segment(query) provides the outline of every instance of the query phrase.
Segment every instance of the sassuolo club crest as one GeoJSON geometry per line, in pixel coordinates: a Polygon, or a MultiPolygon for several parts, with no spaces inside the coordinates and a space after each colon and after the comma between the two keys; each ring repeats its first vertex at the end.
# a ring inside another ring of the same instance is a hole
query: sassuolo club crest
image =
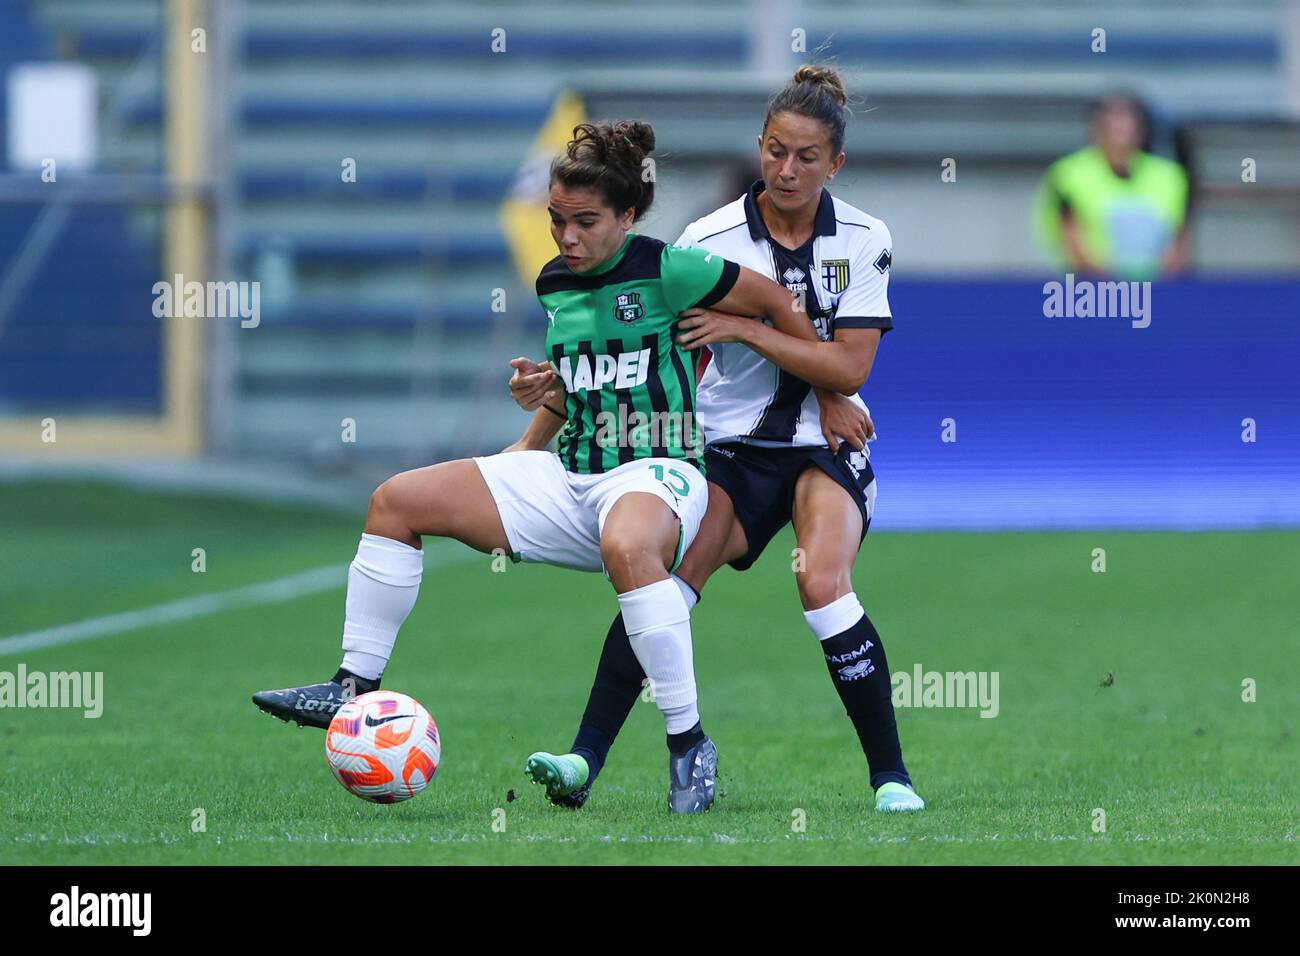
{"type": "Polygon", "coordinates": [[[617,293],[614,310],[614,316],[617,321],[628,324],[633,323],[644,317],[644,308],[641,301],[641,293],[636,292],[617,293]]]}

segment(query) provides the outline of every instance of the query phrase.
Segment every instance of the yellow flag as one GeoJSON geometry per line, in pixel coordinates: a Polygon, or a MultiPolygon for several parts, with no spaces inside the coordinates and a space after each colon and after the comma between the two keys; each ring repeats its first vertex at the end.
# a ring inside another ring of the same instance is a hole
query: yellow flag
{"type": "Polygon", "coordinates": [[[501,209],[501,223],[520,281],[530,289],[542,267],[558,254],[550,234],[547,207],[550,165],[555,156],[561,153],[572,137],[574,126],[586,121],[585,107],[580,97],[572,91],[563,91],[558,95],[525,160],[521,166],[501,209]]]}

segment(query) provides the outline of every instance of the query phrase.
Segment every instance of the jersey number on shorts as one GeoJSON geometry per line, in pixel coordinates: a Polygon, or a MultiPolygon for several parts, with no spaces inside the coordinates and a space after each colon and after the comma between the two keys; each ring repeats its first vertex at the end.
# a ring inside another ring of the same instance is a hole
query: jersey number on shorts
{"type": "Polygon", "coordinates": [[[679,489],[675,484],[666,480],[664,466],[656,463],[649,466],[658,481],[664,483],[675,496],[684,497],[690,493],[690,482],[679,470],[672,468],[667,468],[667,474],[681,483],[679,489]]]}

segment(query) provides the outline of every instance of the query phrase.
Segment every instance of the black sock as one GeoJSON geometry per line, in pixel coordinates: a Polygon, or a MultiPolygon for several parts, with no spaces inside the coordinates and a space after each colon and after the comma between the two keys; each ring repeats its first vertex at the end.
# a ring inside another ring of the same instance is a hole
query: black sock
{"type": "Polygon", "coordinates": [[[600,657],[595,678],[572,750],[586,760],[590,771],[587,783],[593,782],[603,767],[613,742],[640,694],[645,676],[640,664],[633,651],[620,613],[610,625],[600,657]]]}
{"type": "Polygon", "coordinates": [[[904,764],[894,714],[890,676],[883,645],[875,628],[865,614],[852,627],[820,642],[830,675],[857,733],[869,766],[872,790],[889,781],[912,785],[904,764]]]}
{"type": "Polygon", "coordinates": [[[331,680],[351,690],[353,697],[379,689],[380,685],[380,678],[372,679],[363,678],[341,667],[331,680]],[[345,683],[351,680],[351,684],[345,683]]]}
{"type": "Polygon", "coordinates": [[[692,747],[705,737],[699,721],[687,731],[677,734],[667,734],[667,744],[671,754],[676,757],[684,754],[692,747]]]}

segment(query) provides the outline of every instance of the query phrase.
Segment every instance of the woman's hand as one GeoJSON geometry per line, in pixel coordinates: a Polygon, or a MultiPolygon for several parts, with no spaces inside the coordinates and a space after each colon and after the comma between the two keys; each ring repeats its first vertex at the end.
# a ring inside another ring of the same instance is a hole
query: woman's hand
{"type": "Polygon", "coordinates": [[[550,402],[562,392],[554,387],[557,376],[549,361],[539,365],[524,357],[519,357],[511,360],[510,364],[514,371],[509,381],[509,386],[512,398],[526,411],[533,411],[550,402]]]}
{"type": "Polygon", "coordinates": [[[874,433],[874,424],[867,413],[847,397],[824,389],[815,389],[819,403],[821,430],[832,452],[838,452],[841,438],[856,449],[863,450],[867,441],[874,433]]]}
{"type": "Polygon", "coordinates": [[[745,341],[746,334],[756,321],[755,319],[709,309],[694,308],[681,313],[678,325],[677,343],[683,348],[693,350],[709,344],[745,341]]]}

